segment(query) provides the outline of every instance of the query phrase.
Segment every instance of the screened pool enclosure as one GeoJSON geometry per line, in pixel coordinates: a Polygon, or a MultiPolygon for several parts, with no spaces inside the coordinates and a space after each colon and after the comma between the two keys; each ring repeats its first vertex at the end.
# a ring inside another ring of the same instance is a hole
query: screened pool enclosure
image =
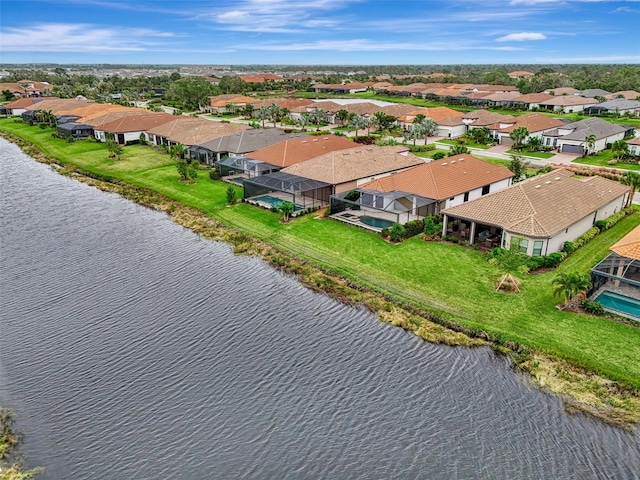
{"type": "Polygon", "coordinates": [[[285,201],[293,203],[295,207],[294,212],[310,208],[322,207],[328,205],[333,186],[330,184],[278,171],[265,175],[244,179],[243,185],[244,189],[244,198],[249,202],[257,204],[267,208],[276,207],[280,203],[285,201]]]}
{"type": "Polygon", "coordinates": [[[230,156],[217,162],[216,163],[216,167],[221,177],[223,177],[239,175],[250,178],[259,176],[278,171],[279,168],[263,161],[250,159],[250,158],[242,156],[230,156]]]}
{"type": "Polygon", "coordinates": [[[436,200],[401,191],[386,192],[364,189],[357,189],[331,196],[331,217],[351,223],[362,224],[366,228],[378,230],[382,228],[387,228],[394,223],[404,224],[408,221],[422,219],[427,216],[436,214],[436,200]]]}

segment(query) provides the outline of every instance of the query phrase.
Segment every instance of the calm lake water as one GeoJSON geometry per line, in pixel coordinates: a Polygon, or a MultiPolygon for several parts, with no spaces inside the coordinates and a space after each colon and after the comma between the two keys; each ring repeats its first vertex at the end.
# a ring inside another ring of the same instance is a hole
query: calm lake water
{"type": "Polygon", "coordinates": [[[304,289],[295,279],[279,273],[257,259],[233,256],[228,245],[203,240],[159,213],[61,176],[0,138],[1,177],[0,284],[0,403],[15,408],[26,436],[24,448],[30,464],[46,467],[43,479],[244,479],[633,479],[640,473],[640,433],[619,430],[585,416],[566,414],[558,400],[532,386],[489,350],[434,346],[384,324],[366,310],[349,307],[304,289]]]}

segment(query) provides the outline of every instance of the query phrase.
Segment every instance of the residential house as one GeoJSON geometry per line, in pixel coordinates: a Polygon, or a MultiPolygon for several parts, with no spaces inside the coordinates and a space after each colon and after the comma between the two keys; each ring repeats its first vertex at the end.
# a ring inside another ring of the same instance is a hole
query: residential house
{"type": "Polygon", "coordinates": [[[628,114],[638,116],[640,116],[640,101],[634,100],[621,99],[617,98],[618,99],[611,99],[585,109],[585,113],[589,115],[614,114],[620,114],[618,115],[628,114]]]}
{"type": "Polygon", "coordinates": [[[259,101],[255,98],[237,94],[224,94],[221,95],[209,97],[210,102],[208,106],[201,107],[202,112],[221,114],[228,113],[228,106],[232,105],[237,108],[240,109],[244,108],[247,104],[253,104],[259,101]]]}
{"type": "Polygon", "coordinates": [[[591,97],[593,98],[598,97],[602,97],[606,98],[606,96],[611,94],[612,93],[602,89],[595,88],[593,89],[587,89],[576,92],[575,95],[578,95],[584,97],[591,97]]]}
{"type": "Polygon", "coordinates": [[[462,114],[462,122],[467,126],[467,130],[470,130],[474,128],[487,127],[498,124],[503,124],[506,126],[510,125],[514,122],[516,117],[487,111],[487,110],[480,109],[462,114]]]}
{"type": "Polygon", "coordinates": [[[149,112],[144,113],[137,113],[126,115],[114,120],[94,126],[94,134],[95,138],[101,141],[105,141],[108,135],[112,135],[117,143],[121,145],[125,145],[129,143],[138,143],[142,134],[146,140],[146,132],[153,128],[175,120],[175,116],[167,113],[149,112]]]}
{"type": "Polygon", "coordinates": [[[318,84],[311,86],[309,90],[319,93],[349,94],[363,92],[365,92],[374,86],[374,82],[353,82],[345,84],[318,84]]]}
{"type": "Polygon", "coordinates": [[[605,149],[607,145],[624,138],[628,128],[622,125],[614,124],[596,117],[562,125],[557,128],[544,132],[542,137],[543,145],[552,148],[557,148],[559,152],[583,155],[587,149],[589,154],[601,151],[605,149]],[[586,139],[592,135],[595,140],[593,146],[589,147],[586,139]]]}
{"type": "Polygon", "coordinates": [[[620,183],[596,176],[579,179],[566,170],[561,169],[534,177],[476,199],[444,210],[443,235],[454,225],[463,232],[472,244],[488,236],[498,239],[496,244],[508,249],[515,240],[524,253],[533,256],[541,256],[561,251],[566,241],[574,241],[592,227],[596,221],[605,219],[624,208],[631,190],[620,183]]]}
{"type": "Polygon", "coordinates": [[[243,130],[250,129],[248,125],[239,124],[223,123],[201,118],[186,116],[177,116],[176,119],[153,128],[146,132],[147,141],[157,145],[173,145],[182,144],[188,147],[194,145],[198,145],[223,136],[233,134],[243,130]]]}
{"type": "Polygon", "coordinates": [[[42,101],[46,99],[55,99],[55,97],[23,97],[18,99],[4,105],[0,107],[4,111],[0,113],[9,116],[20,116],[26,111],[27,107],[31,106],[42,101]]]}
{"type": "Polygon", "coordinates": [[[18,82],[0,83],[0,92],[7,90],[14,94],[15,97],[41,97],[46,95],[53,90],[53,85],[46,82],[38,82],[30,80],[22,80],[18,82]]]}
{"type": "Polygon", "coordinates": [[[605,98],[609,100],[619,98],[623,98],[629,100],[640,100],[640,92],[635,91],[631,90],[624,91],[620,91],[605,95],[605,98]]]}
{"type": "Polygon", "coordinates": [[[425,162],[424,160],[409,153],[407,147],[395,146],[380,147],[363,145],[331,152],[300,163],[295,164],[282,170],[243,180],[244,196],[247,201],[267,207],[275,206],[282,201],[291,201],[297,210],[312,207],[328,205],[331,194],[352,190],[362,183],[406,169],[425,162]]]}
{"type": "Polygon", "coordinates": [[[545,93],[531,93],[529,94],[521,95],[513,100],[513,105],[517,105],[519,104],[525,107],[526,109],[531,110],[539,108],[540,103],[548,100],[552,100],[555,96],[545,93]]]}
{"type": "Polygon", "coordinates": [[[334,194],[354,189],[365,183],[409,168],[424,163],[424,159],[411,154],[405,146],[392,146],[360,145],[347,149],[330,152],[303,162],[297,163],[282,170],[283,172],[314,180],[325,182],[332,185],[334,194]]]}
{"type": "Polygon", "coordinates": [[[640,156],[640,137],[636,137],[632,139],[627,141],[627,143],[629,146],[629,154],[633,156],[640,156]]]}
{"type": "Polygon", "coordinates": [[[354,142],[343,136],[329,135],[290,138],[241,156],[230,157],[217,163],[217,167],[221,176],[234,175],[240,175],[248,177],[253,177],[281,170],[297,163],[309,160],[333,151],[342,150],[354,147],[354,142]]]}
{"type": "Polygon", "coordinates": [[[536,137],[541,139],[544,133],[553,129],[564,125],[563,121],[559,119],[550,117],[539,113],[531,113],[515,117],[514,116],[512,121],[507,121],[503,120],[498,123],[488,127],[493,137],[497,140],[499,144],[508,145],[513,145],[514,141],[510,136],[512,132],[518,128],[525,127],[529,133],[523,141],[527,142],[529,138],[536,137]]]}
{"type": "Polygon", "coordinates": [[[299,138],[309,138],[310,136],[304,133],[299,132],[293,133],[287,133],[283,130],[275,128],[267,128],[263,129],[255,129],[243,130],[230,135],[223,136],[198,145],[192,145],[187,152],[187,158],[192,159],[197,159],[199,162],[211,165],[222,160],[222,158],[229,156],[234,157],[247,154],[287,140],[299,138]]]}
{"type": "MultiPolygon", "coordinates": [[[[358,195],[347,193],[332,198],[332,214],[348,211],[347,220],[352,221],[363,214],[390,219],[396,224],[440,213],[444,209],[478,198],[511,185],[513,173],[505,167],[492,164],[467,154],[463,154],[415,166],[406,170],[359,185],[356,191],[358,195]]],[[[339,215],[339,219],[344,219],[345,215],[339,215]]]]}
{"type": "Polygon", "coordinates": [[[574,95],[578,93],[580,91],[576,89],[571,87],[557,87],[559,88],[548,89],[543,92],[545,93],[556,96],[574,95]]]}
{"type": "Polygon", "coordinates": [[[555,112],[570,113],[580,112],[599,103],[597,99],[589,97],[583,97],[575,95],[567,95],[557,96],[551,99],[543,101],[539,103],[539,108],[555,112]]]}
{"type": "Polygon", "coordinates": [[[535,76],[535,74],[531,72],[525,71],[514,71],[507,74],[510,78],[516,79],[520,79],[529,78],[535,76]]]}

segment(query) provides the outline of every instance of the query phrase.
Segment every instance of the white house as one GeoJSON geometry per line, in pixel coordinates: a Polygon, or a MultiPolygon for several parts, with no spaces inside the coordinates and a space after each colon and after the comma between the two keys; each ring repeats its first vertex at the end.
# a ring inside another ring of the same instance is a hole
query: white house
{"type": "Polygon", "coordinates": [[[608,122],[599,118],[590,118],[570,123],[544,133],[542,137],[544,146],[556,148],[563,153],[583,154],[588,149],[587,153],[593,153],[601,151],[605,149],[607,145],[624,138],[627,127],[608,122]],[[593,135],[595,142],[591,147],[585,139],[593,135]]]}
{"type": "Polygon", "coordinates": [[[630,191],[629,187],[598,176],[588,177],[581,180],[573,177],[571,172],[562,169],[537,176],[485,196],[447,209],[442,212],[444,216],[443,235],[447,232],[448,226],[453,223],[458,225],[473,245],[489,231],[499,240],[495,243],[505,248],[509,248],[513,239],[517,240],[523,252],[531,256],[542,256],[561,251],[566,241],[574,241],[592,227],[596,221],[605,219],[624,208],[630,191]]]}

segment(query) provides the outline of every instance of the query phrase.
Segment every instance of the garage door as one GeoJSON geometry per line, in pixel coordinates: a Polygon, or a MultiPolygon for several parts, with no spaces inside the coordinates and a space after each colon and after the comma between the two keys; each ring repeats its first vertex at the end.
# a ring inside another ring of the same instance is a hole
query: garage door
{"type": "Polygon", "coordinates": [[[582,154],[584,150],[582,146],[577,145],[563,144],[561,148],[561,152],[563,153],[576,154],[582,154]]]}
{"type": "Polygon", "coordinates": [[[503,145],[512,146],[514,143],[513,139],[507,136],[504,136],[500,137],[500,144],[503,145]]]}

